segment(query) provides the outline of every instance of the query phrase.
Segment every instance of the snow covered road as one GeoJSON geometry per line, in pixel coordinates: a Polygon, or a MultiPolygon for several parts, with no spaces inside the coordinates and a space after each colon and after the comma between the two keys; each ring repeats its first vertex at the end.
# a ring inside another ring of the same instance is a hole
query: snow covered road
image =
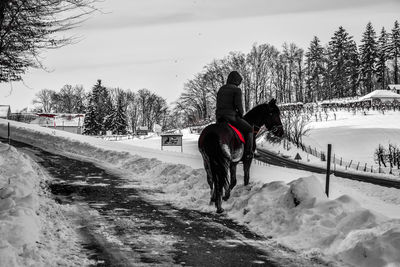
{"type": "Polygon", "coordinates": [[[78,206],[79,214],[75,214],[78,229],[82,237],[82,246],[92,251],[91,260],[95,260],[99,266],[214,266],[319,266],[318,260],[310,262],[292,251],[253,233],[247,229],[222,216],[186,209],[179,209],[167,204],[150,199],[153,192],[140,188],[140,184],[133,186],[130,180],[128,188],[123,179],[90,163],[77,160],[49,153],[39,149],[20,143],[13,143],[17,148],[29,155],[49,172],[54,179],[49,186],[58,202],[78,206]]]}

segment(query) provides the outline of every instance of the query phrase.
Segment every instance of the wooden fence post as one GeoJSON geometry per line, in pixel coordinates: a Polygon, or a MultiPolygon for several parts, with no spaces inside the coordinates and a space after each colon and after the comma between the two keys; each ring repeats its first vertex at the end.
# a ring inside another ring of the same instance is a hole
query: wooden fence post
{"type": "Polygon", "coordinates": [[[8,143],[10,146],[10,122],[8,122],[8,143]]]}
{"type": "Polygon", "coordinates": [[[331,146],[333,145],[329,144],[328,145],[327,160],[327,164],[326,181],[326,187],[325,189],[327,197],[329,197],[329,190],[330,176],[330,172],[331,156],[331,146]]]}

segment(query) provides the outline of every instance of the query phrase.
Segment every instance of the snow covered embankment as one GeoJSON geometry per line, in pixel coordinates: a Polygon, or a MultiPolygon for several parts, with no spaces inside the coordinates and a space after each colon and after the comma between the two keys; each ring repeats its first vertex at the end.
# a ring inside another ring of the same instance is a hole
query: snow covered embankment
{"type": "MultiPolygon", "coordinates": [[[[228,216],[248,226],[255,231],[271,237],[285,245],[303,252],[308,255],[326,254],[344,262],[358,266],[400,266],[400,220],[390,219],[372,212],[363,208],[350,196],[345,195],[333,200],[327,199],[318,178],[312,176],[298,179],[288,184],[281,182],[264,183],[260,182],[254,183],[247,187],[241,185],[242,181],[238,181],[239,185],[234,189],[230,200],[223,204],[228,216]]],[[[139,156],[140,151],[120,152],[105,149],[100,142],[108,142],[97,139],[60,133],[64,137],[45,132],[49,129],[37,130],[20,128],[16,130],[15,136],[19,140],[37,145],[50,150],[57,150],[63,153],[67,152],[93,159],[127,172],[127,178],[140,180],[142,185],[149,188],[161,190],[155,197],[168,201],[178,206],[215,212],[215,208],[208,205],[209,197],[209,190],[206,182],[204,169],[194,169],[185,165],[164,163],[156,159],[150,159],[139,156]]]]}
{"type": "Polygon", "coordinates": [[[17,266],[21,264],[25,264],[21,255],[26,254],[36,247],[36,243],[39,239],[40,220],[36,213],[39,207],[38,196],[39,177],[37,176],[35,171],[29,163],[29,159],[21,155],[12,147],[0,143],[0,238],[0,257],[2,266],[17,266]],[[17,173],[15,166],[19,167],[17,173]]]}
{"type": "Polygon", "coordinates": [[[47,196],[47,192],[43,183],[47,177],[36,164],[25,154],[19,153],[16,149],[0,142],[0,266],[14,267],[25,266],[88,266],[94,262],[85,258],[79,242],[79,238],[68,219],[63,216],[64,212],[77,213],[76,208],[65,205],[59,205],[47,196]]]}

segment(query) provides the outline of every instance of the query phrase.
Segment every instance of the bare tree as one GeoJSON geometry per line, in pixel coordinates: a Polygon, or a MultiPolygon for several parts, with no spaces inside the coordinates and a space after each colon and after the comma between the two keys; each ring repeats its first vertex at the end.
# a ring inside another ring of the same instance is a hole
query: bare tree
{"type": "Polygon", "coordinates": [[[308,116],[304,114],[298,114],[298,112],[286,111],[285,111],[281,113],[283,125],[284,125],[287,139],[292,142],[298,147],[303,144],[302,143],[302,138],[307,135],[311,129],[308,126],[310,120],[308,116]]]}
{"type": "Polygon", "coordinates": [[[54,106],[53,101],[53,96],[55,92],[53,90],[47,89],[43,89],[36,93],[34,100],[32,102],[35,106],[35,110],[39,112],[49,113],[53,111],[54,106]]]}
{"type": "Polygon", "coordinates": [[[138,107],[137,98],[135,92],[131,91],[127,91],[127,113],[128,127],[131,128],[131,131],[134,132],[138,125],[138,107]]]}
{"type": "Polygon", "coordinates": [[[72,43],[77,40],[71,36],[65,36],[57,33],[64,32],[78,26],[91,14],[96,10],[94,3],[98,0],[0,0],[0,82],[5,82],[22,80],[22,76],[29,67],[38,68],[43,67],[39,59],[40,53],[46,49],[58,48],[72,43]]]}

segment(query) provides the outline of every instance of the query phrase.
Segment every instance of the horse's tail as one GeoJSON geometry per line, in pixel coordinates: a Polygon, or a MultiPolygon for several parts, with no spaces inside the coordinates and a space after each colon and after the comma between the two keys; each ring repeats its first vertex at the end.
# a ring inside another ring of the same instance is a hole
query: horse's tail
{"type": "Polygon", "coordinates": [[[209,166],[204,166],[209,170],[212,181],[214,186],[212,199],[216,202],[217,209],[221,212],[221,200],[223,192],[223,189],[228,190],[230,183],[229,177],[230,159],[230,153],[227,145],[221,143],[220,136],[216,132],[212,131],[207,131],[199,138],[199,148],[205,162],[209,166]]]}
{"type": "MultiPolygon", "coordinates": [[[[230,182],[229,178],[230,156],[229,151],[226,145],[220,143],[220,142],[216,142],[210,147],[211,151],[207,154],[210,155],[210,166],[211,172],[218,178],[214,182],[215,187],[220,189],[220,192],[222,196],[222,190],[224,187],[226,191],[229,186],[230,182]]],[[[216,137],[212,137],[213,140],[219,140],[218,136],[214,136],[216,137]]]]}

